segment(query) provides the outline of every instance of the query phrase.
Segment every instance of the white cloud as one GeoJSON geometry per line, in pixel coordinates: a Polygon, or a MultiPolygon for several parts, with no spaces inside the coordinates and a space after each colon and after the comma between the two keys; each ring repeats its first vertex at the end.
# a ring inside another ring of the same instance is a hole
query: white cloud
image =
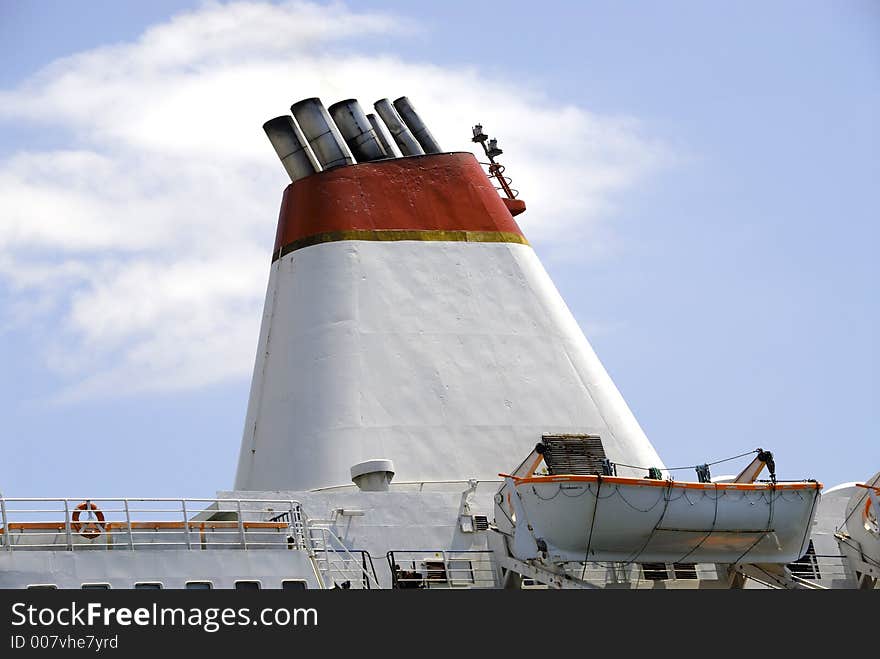
{"type": "Polygon", "coordinates": [[[250,374],[278,204],[286,178],[260,128],[265,119],[284,112],[298,98],[321,96],[326,103],[353,96],[368,104],[383,96],[409,95],[443,146],[451,150],[470,148],[469,127],[479,120],[501,139],[507,166],[530,209],[521,222],[532,241],[561,244],[590,233],[608,213],[616,196],[668,157],[664,147],[641,136],[638,123],[625,118],[603,117],[550,98],[519,83],[485,79],[476,69],[459,70],[382,54],[354,53],[360,37],[412,33],[413,25],[389,15],[357,12],[340,5],[238,3],[209,5],[148,29],[136,42],[106,46],[59,60],[14,89],[0,91],[0,121],[8,127],[18,122],[45,124],[64,137],[56,150],[19,152],[0,162],[0,278],[8,284],[12,317],[62,328],[46,356],[47,363],[71,381],[70,396],[187,388],[250,374]]]}

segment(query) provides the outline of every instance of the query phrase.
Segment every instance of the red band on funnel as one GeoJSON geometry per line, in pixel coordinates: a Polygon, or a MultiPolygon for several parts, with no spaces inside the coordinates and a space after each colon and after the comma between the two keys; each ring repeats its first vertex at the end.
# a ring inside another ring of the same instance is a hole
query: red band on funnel
{"type": "Polygon", "coordinates": [[[337,240],[459,240],[485,242],[513,242],[527,244],[522,232],[507,207],[473,155],[469,153],[446,153],[380,161],[339,168],[309,176],[288,186],[284,193],[276,236],[273,259],[305,246],[337,240]]]}

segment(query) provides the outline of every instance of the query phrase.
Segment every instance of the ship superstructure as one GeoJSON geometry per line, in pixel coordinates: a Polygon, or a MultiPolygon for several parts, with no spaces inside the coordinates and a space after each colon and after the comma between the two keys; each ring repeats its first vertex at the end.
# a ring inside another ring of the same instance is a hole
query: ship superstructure
{"type": "Polygon", "coordinates": [[[219,493],[214,500],[80,499],[2,500],[0,587],[224,588],[737,587],[749,584],[778,587],[873,587],[878,576],[877,477],[846,490],[846,511],[838,516],[842,490],[825,505],[816,482],[777,483],[771,453],[762,449],[737,477],[713,481],[705,464],[695,483],[675,481],[595,354],[514,217],[525,210],[496,159],[502,153],[477,124],[473,132],[490,162],[481,164],[470,152],[443,152],[410,100],[378,100],[368,115],[354,98],[325,107],[318,98],[305,99],[263,126],[292,182],[283,193],[234,491],[219,493]],[[763,467],[770,466],[770,481],[757,481],[763,467]],[[851,523],[863,524],[865,533],[845,529],[851,523]]]}

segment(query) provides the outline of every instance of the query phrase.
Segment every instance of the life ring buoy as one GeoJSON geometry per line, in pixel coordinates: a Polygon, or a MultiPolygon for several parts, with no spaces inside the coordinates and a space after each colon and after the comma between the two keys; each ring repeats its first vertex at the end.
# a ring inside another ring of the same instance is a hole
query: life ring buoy
{"type": "Polygon", "coordinates": [[[866,531],[875,535],[880,534],[880,520],[877,519],[872,508],[872,500],[870,495],[866,496],[866,500],[863,512],[863,517],[864,527],[866,531]]]}
{"type": "Polygon", "coordinates": [[[105,518],[103,513],[96,504],[87,501],[76,506],[71,518],[71,530],[88,539],[93,539],[99,536],[104,530],[104,524],[105,518]],[[83,511],[87,511],[95,518],[82,522],[78,521],[83,511]]]}

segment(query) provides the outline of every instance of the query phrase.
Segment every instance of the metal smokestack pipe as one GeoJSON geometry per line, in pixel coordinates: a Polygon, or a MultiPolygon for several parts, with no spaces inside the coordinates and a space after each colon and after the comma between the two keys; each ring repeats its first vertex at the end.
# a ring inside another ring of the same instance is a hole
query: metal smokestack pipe
{"type": "Polygon", "coordinates": [[[399,147],[401,152],[404,156],[423,155],[424,151],[409,129],[400,117],[394,107],[387,98],[375,102],[374,106],[378,114],[386,125],[393,138],[399,147]]]}
{"type": "Polygon", "coordinates": [[[328,109],[329,113],[337,126],[351,151],[358,162],[367,162],[387,158],[388,154],[379,139],[357,100],[352,98],[332,104],[328,109]]]}
{"type": "Polygon", "coordinates": [[[298,133],[297,128],[292,117],[288,115],[284,115],[271,119],[263,124],[263,128],[290,178],[294,182],[318,171],[310,159],[305,145],[298,133]]]}
{"type": "Polygon", "coordinates": [[[383,123],[375,115],[371,113],[366,115],[366,116],[389,158],[395,158],[399,156],[400,152],[394,144],[392,139],[388,136],[383,123]]]}
{"type": "Polygon", "coordinates": [[[355,161],[336,125],[331,118],[327,110],[318,98],[310,98],[299,101],[291,106],[292,113],[316,157],[325,170],[346,165],[354,165],[355,161]]]}
{"type": "Polygon", "coordinates": [[[403,96],[394,101],[394,106],[405,123],[426,153],[430,154],[443,152],[441,148],[427,127],[421,119],[411,103],[407,97],[403,96]]]}

